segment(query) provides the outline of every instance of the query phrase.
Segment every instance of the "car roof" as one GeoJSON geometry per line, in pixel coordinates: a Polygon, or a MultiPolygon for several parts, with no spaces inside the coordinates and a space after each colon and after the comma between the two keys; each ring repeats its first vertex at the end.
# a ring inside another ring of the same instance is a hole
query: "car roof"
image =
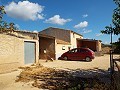
{"type": "Polygon", "coordinates": [[[80,48],[74,48],[70,50],[80,49],[84,50],[93,51],[91,49],[82,47],[80,48]]]}
{"type": "Polygon", "coordinates": [[[74,48],[71,50],[76,49],[87,49],[88,50],[90,48],[86,48],[80,47],[82,48],[74,48]]]}

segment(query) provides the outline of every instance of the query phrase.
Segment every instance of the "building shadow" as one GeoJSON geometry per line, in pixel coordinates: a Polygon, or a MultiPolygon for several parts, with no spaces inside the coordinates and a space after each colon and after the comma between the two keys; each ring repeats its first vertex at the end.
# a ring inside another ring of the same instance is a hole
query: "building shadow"
{"type": "MultiPolygon", "coordinates": [[[[32,68],[30,67],[24,68],[24,69],[18,77],[19,77],[17,81],[34,81],[32,85],[35,87],[42,89],[55,90],[111,90],[111,77],[109,76],[111,76],[109,71],[101,69],[96,68],[94,69],[90,69],[86,70],[82,69],[70,69],[66,68],[66,70],[55,69],[47,68],[46,68],[42,66],[38,67],[34,67],[32,68]]],[[[119,90],[120,89],[116,89],[114,90],[119,90]]],[[[116,83],[119,84],[119,83],[120,82],[116,83]]],[[[118,76],[117,78],[119,79],[118,76]]],[[[112,89],[113,90],[115,89],[112,89]]]]}

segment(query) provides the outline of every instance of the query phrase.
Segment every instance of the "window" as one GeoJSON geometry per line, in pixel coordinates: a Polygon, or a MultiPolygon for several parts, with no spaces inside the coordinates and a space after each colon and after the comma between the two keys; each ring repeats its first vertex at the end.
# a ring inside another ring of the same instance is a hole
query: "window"
{"type": "Polygon", "coordinates": [[[76,52],[73,50],[68,51],[71,53],[72,53],[76,52]]]}
{"type": "Polygon", "coordinates": [[[62,46],[62,50],[65,50],[65,46],[62,46]]]}

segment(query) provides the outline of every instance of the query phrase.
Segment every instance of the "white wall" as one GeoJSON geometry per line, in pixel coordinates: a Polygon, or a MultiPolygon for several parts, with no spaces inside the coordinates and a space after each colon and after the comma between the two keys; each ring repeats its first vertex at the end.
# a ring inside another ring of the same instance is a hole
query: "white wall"
{"type": "Polygon", "coordinates": [[[83,37],[73,32],[72,31],[70,37],[71,35],[71,49],[76,48],[77,48],[77,42],[76,38],[80,38],[83,39],[83,37]]]}
{"type": "Polygon", "coordinates": [[[68,47],[71,47],[71,45],[57,44],[56,45],[56,54],[55,52],[56,56],[56,60],[57,59],[65,52],[69,50],[68,47]]]}
{"type": "Polygon", "coordinates": [[[77,43],[76,38],[81,38],[82,40],[83,37],[77,34],[73,32],[70,33],[71,44],[70,45],[58,44],[56,42],[55,48],[56,54],[55,52],[56,56],[56,60],[57,59],[64,53],[69,50],[69,46],[71,50],[72,49],[77,47],[77,43]],[[74,35],[72,34],[74,33],[74,35]],[[64,47],[64,48],[63,49],[63,47],[64,47]],[[64,49],[66,50],[63,50],[64,49]]]}

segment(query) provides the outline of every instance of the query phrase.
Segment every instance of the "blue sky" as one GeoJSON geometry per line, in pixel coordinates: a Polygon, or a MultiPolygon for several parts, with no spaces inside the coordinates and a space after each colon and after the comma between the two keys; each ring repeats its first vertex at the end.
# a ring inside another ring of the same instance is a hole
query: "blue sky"
{"type": "MultiPolygon", "coordinates": [[[[116,7],[115,2],[114,4],[113,0],[25,0],[27,1],[21,0],[0,0],[0,5],[4,5],[7,14],[5,15],[3,19],[8,22],[14,22],[19,29],[22,30],[34,31],[38,31],[38,32],[49,27],[55,27],[59,28],[68,29],[72,30],[78,33],[83,35],[84,38],[93,39],[102,40],[103,43],[108,44],[110,41],[110,35],[103,35],[99,32],[104,29],[105,29],[105,26],[112,24],[112,19],[113,9],[117,8],[116,7]]],[[[118,37],[120,37],[120,35],[118,36],[113,35],[113,41],[117,41],[118,37]]]]}

